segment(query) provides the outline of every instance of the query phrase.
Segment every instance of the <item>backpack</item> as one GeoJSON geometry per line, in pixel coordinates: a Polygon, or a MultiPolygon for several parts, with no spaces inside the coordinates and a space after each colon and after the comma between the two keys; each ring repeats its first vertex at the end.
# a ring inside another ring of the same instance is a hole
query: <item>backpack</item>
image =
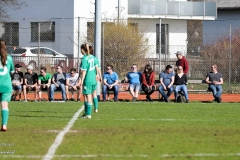
{"type": "Polygon", "coordinates": [[[184,96],[185,95],[179,94],[177,97],[177,103],[182,103],[186,102],[186,100],[184,96]]]}

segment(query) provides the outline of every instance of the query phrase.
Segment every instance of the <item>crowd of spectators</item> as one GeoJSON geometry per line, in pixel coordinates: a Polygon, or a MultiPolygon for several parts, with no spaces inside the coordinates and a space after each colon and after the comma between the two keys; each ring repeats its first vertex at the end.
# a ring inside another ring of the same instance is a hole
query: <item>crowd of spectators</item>
{"type": "MultiPolygon", "coordinates": [[[[12,95],[12,100],[15,100],[18,95],[21,101],[21,94],[23,90],[23,101],[27,103],[27,94],[30,90],[34,92],[34,101],[37,102],[42,100],[42,91],[46,91],[49,101],[55,101],[54,92],[57,90],[61,91],[62,95],[62,101],[74,100],[73,93],[77,92],[77,101],[79,102],[82,94],[81,73],[77,73],[77,69],[72,67],[68,73],[64,73],[62,66],[58,65],[56,68],[56,72],[52,75],[48,73],[46,67],[41,67],[39,76],[36,72],[33,72],[33,66],[28,66],[25,75],[20,71],[21,65],[15,64],[15,69],[11,76],[12,80],[12,86],[13,90],[12,95]],[[71,93],[71,97],[70,98],[69,93],[71,93]]],[[[147,64],[144,68],[143,72],[138,71],[138,67],[135,63],[131,67],[131,71],[127,73],[124,79],[124,83],[129,83],[129,87],[128,89],[132,97],[132,101],[135,102],[138,100],[139,93],[142,89],[146,95],[146,101],[151,102],[154,100],[150,97],[157,89],[162,96],[161,100],[169,103],[169,98],[173,92],[174,93],[174,97],[173,101],[178,102],[178,98],[181,96],[185,96],[185,102],[188,103],[189,101],[187,87],[187,82],[188,80],[187,75],[189,68],[187,59],[183,55],[181,51],[177,51],[176,54],[177,60],[175,66],[167,65],[164,71],[159,73],[159,79],[160,85],[158,86],[155,85],[155,80],[156,76],[151,66],[152,65],[147,64]]],[[[105,74],[103,74],[102,89],[102,101],[107,101],[106,96],[108,91],[113,91],[114,95],[114,102],[118,101],[119,88],[118,81],[119,83],[119,78],[118,74],[114,71],[113,65],[107,65],[105,74]]],[[[209,87],[208,89],[213,92],[214,101],[220,103],[222,99],[221,99],[223,79],[221,73],[217,72],[217,65],[213,64],[211,67],[211,71],[207,74],[205,80],[209,87]]],[[[95,77],[101,81],[102,77],[95,77]]]]}

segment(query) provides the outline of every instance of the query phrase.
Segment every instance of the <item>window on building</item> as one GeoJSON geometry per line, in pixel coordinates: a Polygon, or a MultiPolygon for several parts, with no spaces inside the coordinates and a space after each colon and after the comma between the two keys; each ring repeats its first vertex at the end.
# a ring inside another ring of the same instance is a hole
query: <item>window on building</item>
{"type": "Polygon", "coordinates": [[[9,46],[19,46],[19,23],[17,22],[13,22],[9,23],[1,23],[0,26],[0,33],[3,33],[0,35],[1,37],[1,38],[5,40],[8,47],[9,46]]]}
{"type": "Polygon", "coordinates": [[[55,40],[55,22],[35,22],[31,22],[31,42],[37,42],[38,40],[38,32],[39,34],[38,24],[40,23],[40,41],[43,42],[54,42],[55,40]]]}
{"type": "Polygon", "coordinates": [[[168,52],[168,48],[169,42],[168,44],[169,40],[168,42],[169,33],[168,28],[168,24],[161,24],[161,39],[160,36],[159,24],[156,24],[156,53],[159,53],[160,51],[160,39],[161,41],[161,54],[167,54],[168,52]]]}

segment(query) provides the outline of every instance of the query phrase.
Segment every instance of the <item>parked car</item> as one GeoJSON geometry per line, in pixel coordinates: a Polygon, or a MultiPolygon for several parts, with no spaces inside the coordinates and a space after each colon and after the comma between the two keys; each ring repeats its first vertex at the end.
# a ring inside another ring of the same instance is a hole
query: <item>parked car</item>
{"type": "Polygon", "coordinates": [[[20,47],[16,49],[11,53],[11,54],[15,63],[21,63],[25,65],[25,66],[32,65],[34,69],[35,68],[39,66],[44,66],[49,65],[52,67],[57,66],[55,65],[60,65],[64,67],[68,67],[68,62],[69,64],[68,57],[65,55],[61,54],[54,50],[46,47],[40,47],[40,53],[38,57],[38,47],[20,47]],[[38,63],[39,60],[39,65],[38,63]]]}

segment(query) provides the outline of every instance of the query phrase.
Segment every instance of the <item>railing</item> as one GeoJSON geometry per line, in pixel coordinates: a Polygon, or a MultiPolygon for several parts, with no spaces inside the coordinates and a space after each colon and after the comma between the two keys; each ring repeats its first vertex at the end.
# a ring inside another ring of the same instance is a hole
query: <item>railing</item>
{"type": "Polygon", "coordinates": [[[134,15],[139,15],[143,16],[150,15],[155,17],[172,18],[187,18],[198,19],[197,16],[200,19],[216,19],[217,15],[217,6],[215,2],[208,2],[206,1],[202,2],[176,1],[156,0],[128,0],[128,12],[129,16],[134,15]]]}

